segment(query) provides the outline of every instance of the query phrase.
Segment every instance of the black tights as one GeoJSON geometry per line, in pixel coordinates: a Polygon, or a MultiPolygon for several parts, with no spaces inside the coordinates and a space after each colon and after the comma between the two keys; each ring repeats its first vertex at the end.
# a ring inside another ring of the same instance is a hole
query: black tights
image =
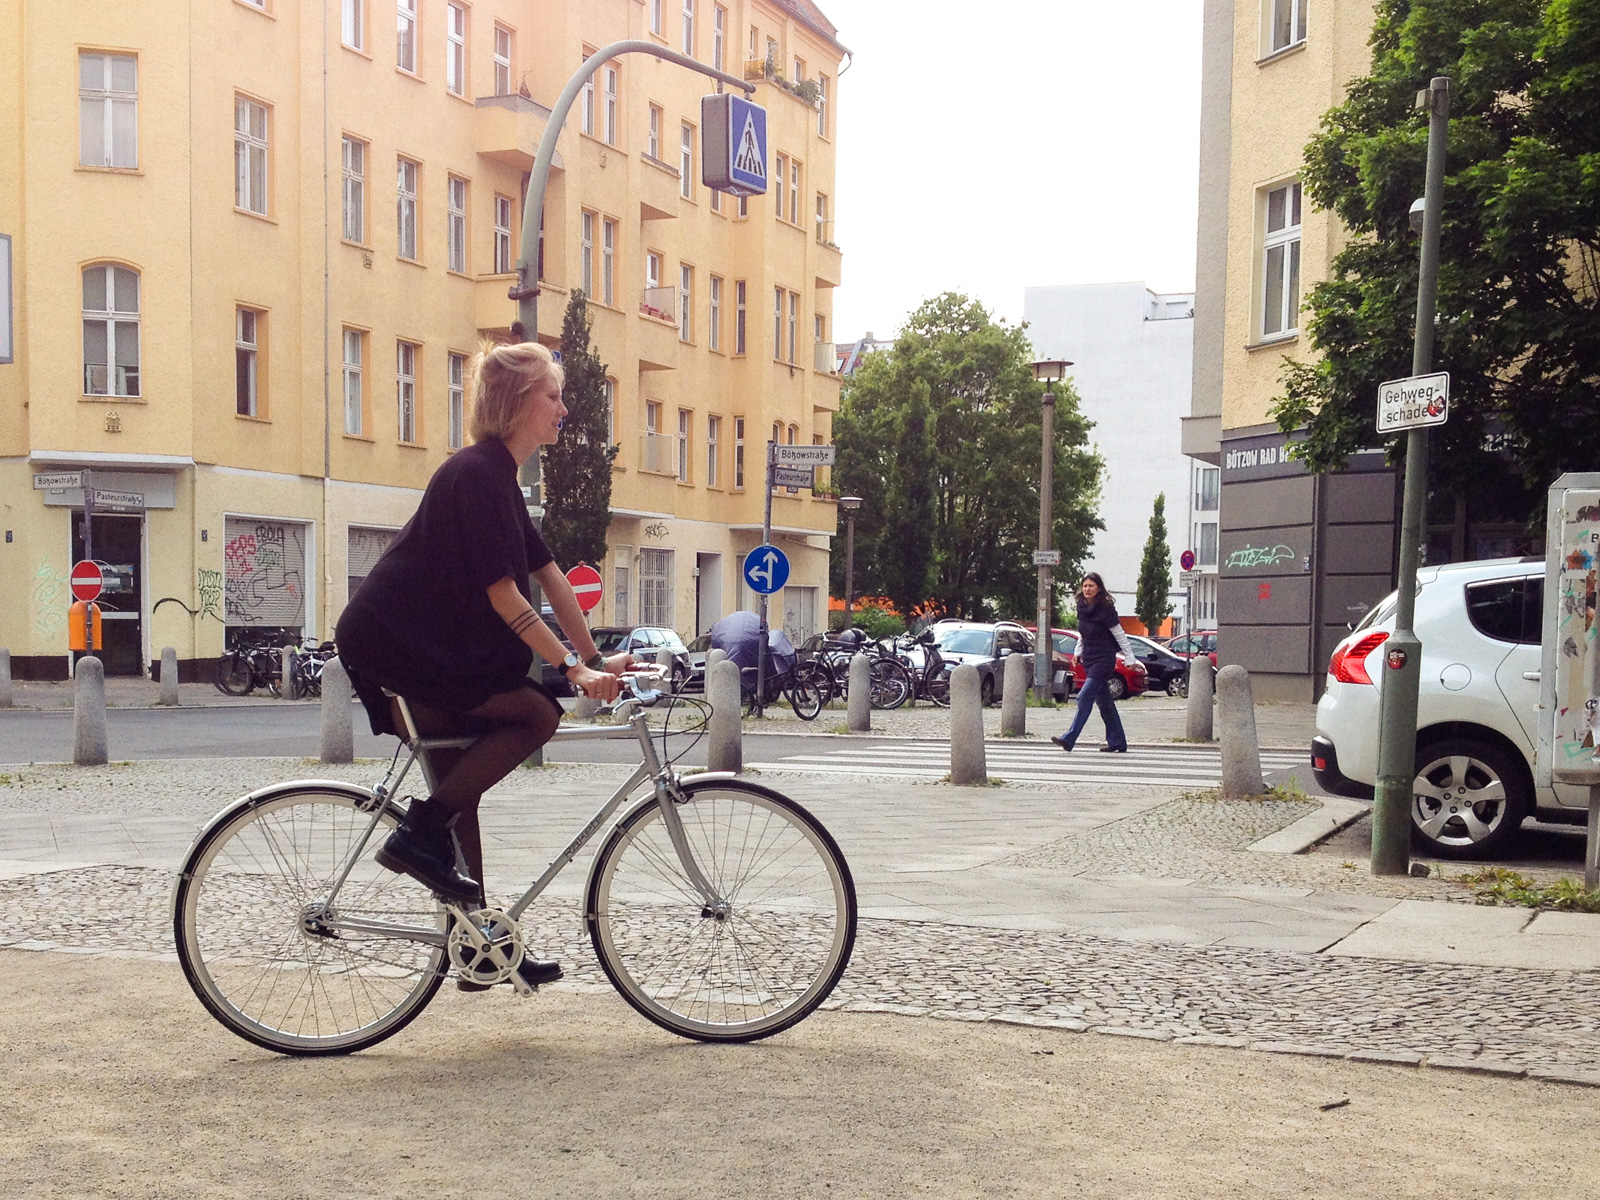
{"type": "MultiPolygon", "coordinates": [[[[553,736],[560,720],[560,710],[545,694],[525,687],[495,695],[463,715],[411,701],[407,702],[418,731],[423,737],[478,736],[478,740],[466,749],[437,749],[429,752],[437,784],[430,800],[456,819],[455,830],[469,875],[480,883],[484,880],[482,844],[477,811],[483,793],[510,773],[553,736]]],[[[397,702],[391,702],[396,729],[406,728],[397,702]]]]}

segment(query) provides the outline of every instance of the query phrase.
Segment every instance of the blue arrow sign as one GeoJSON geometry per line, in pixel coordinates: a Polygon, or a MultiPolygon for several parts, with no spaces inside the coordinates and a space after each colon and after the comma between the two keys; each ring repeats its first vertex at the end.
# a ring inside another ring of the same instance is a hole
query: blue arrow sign
{"type": "Polygon", "coordinates": [[[744,578],[753,591],[762,595],[772,595],[784,586],[790,574],[790,563],[783,551],[771,544],[762,544],[746,557],[743,570],[744,578]]]}

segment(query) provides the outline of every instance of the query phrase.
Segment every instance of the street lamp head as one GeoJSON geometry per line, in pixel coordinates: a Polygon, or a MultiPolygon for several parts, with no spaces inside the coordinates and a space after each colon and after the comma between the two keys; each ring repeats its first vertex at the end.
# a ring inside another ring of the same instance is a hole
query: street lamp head
{"type": "Polygon", "coordinates": [[[1423,228],[1426,205],[1425,197],[1419,197],[1412,204],[1409,211],[1408,218],[1411,231],[1415,234],[1420,234],[1423,228]]]}
{"type": "Polygon", "coordinates": [[[1035,381],[1049,385],[1058,382],[1064,378],[1066,369],[1074,364],[1069,361],[1057,360],[1035,362],[1032,366],[1035,381]]]}
{"type": "Polygon", "coordinates": [[[863,501],[861,497],[855,496],[841,496],[838,501],[838,506],[848,512],[852,513],[859,509],[863,501]]]}

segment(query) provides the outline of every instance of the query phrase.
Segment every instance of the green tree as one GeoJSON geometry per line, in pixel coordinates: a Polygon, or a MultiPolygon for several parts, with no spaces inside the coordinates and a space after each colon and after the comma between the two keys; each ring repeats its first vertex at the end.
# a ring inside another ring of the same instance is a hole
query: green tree
{"type": "Polygon", "coordinates": [[[558,562],[567,568],[579,562],[602,563],[605,555],[612,481],[611,466],[619,448],[610,444],[605,382],[607,369],[590,343],[590,320],[583,292],[574,288],[563,319],[562,361],[565,377],[563,400],[568,410],[558,442],[544,449],[542,478],[545,515],[541,533],[558,562]]]}
{"type": "MultiPolygon", "coordinates": [[[[839,454],[833,478],[841,491],[864,497],[858,517],[855,564],[858,595],[890,594],[903,613],[916,609],[967,618],[1032,615],[1036,575],[1030,558],[1037,541],[1042,388],[1031,379],[1032,350],[1022,328],[995,321],[981,305],[959,294],[947,293],[926,302],[913,313],[891,349],[868,356],[846,385],[833,431],[839,454]]],[[[1096,514],[1101,463],[1087,446],[1089,422],[1080,414],[1071,384],[1057,384],[1053,527],[1064,575],[1074,574],[1101,522],[1096,514]]],[[[832,583],[837,595],[843,593],[844,555],[834,554],[832,583]]]]}
{"type": "Polygon", "coordinates": [[[1451,77],[1451,116],[1439,282],[1435,366],[1452,374],[1451,421],[1433,433],[1433,484],[1476,500],[1497,488],[1523,512],[1560,470],[1591,468],[1600,457],[1600,421],[1595,420],[1600,354],[1600,0],[1379,0],[1372,36],[1371,70],[1351,85],[1345,103],[1325,114],[1319,134],[1306,148],[1304,183],[1311,202],[1338,215],[1350,236],[1333,261],[1330,278],[1311,289],[1302,321],[1318,360],[1287,363],[1276,418],[1284,431],[1307,427],[1301,453],[1314,470],[1337,468],[1355,449],[1383,444],[1373,426],[1377,385],[1411,372],[1419,246],[1407,223],[1410,204],[1423,190],[1428,120],[1414,107],[1416,93],[1438,74],[1451,77]],[[1506,452],[1521,474],[1506,470],[1506,452]]]}
{"type": "Polygon", "coordinates": [[[1135,609],[1136,614],[1150,635],[1158,634],[1161,623],[1173,612],[1169,594],[1171,552],[1167,542],[1164,493],[1159,493],[1155,499],[1137,583],[1135,609]]]}

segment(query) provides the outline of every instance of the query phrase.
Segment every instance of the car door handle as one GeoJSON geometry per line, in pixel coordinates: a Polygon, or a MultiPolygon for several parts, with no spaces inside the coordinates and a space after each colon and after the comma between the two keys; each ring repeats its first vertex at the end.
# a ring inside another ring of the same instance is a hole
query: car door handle
{"type": "Polygon", "coordinates": [[[1522,672],[1522,678],[1527,681],[1538,682],[1541,680],[1541,671],[1522,672]]]}

